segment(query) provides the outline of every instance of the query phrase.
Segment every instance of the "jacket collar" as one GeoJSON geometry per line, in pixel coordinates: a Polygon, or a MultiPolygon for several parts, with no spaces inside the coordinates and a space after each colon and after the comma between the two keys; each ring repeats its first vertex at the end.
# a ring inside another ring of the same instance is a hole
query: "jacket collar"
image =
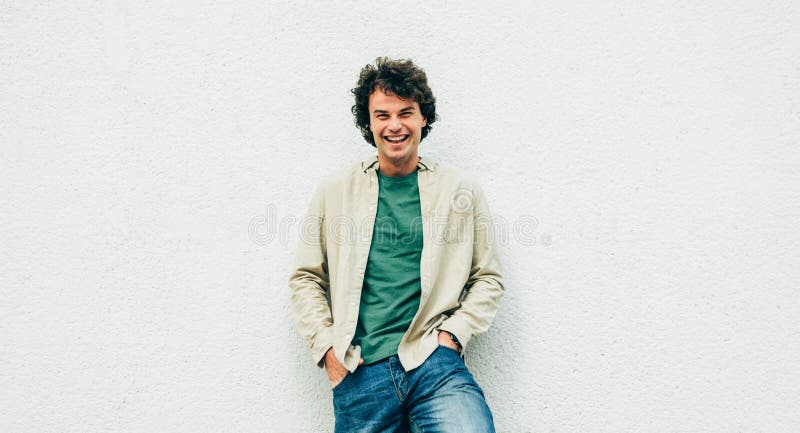
{"type": "MultiPolygon", "coordinates": [[[[426,170],[435,171],[438,164],[429,158],[424,158],[424,160],[422,156],[419,156],[417,167],[419,171],[428,171],[426,170]]],[[[378,158],[376,154],[370,158],[362,162],[361,165],[363,172],[367,173],[366,172],[371,169],[376,170],[378,169],[378,158]]]]}

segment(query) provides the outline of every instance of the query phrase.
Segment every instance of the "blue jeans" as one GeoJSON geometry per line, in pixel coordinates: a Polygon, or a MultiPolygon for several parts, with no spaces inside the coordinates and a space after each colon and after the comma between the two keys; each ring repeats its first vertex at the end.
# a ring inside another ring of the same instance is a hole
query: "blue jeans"
{"type": "Polygon", "coordinates": [[[483,393],[457,352],[445,346],[439,346],[421,366],[409,372],[405,371],[396,355],[373,364],[358,367],[355,372],[348,374],[333,390],[333,398],[336,433],[457,433],[494,433],[493,417],[486,403],[483,393]]]}

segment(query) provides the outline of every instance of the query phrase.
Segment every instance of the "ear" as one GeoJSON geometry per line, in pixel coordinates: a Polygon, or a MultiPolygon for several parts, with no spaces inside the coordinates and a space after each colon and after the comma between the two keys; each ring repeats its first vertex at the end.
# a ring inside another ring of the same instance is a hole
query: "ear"
{"type": "Polygon", "coordinates": [[[427,118],[423,117],[422,127],[423,125],[423,127],[427,126],[427,118]]]}

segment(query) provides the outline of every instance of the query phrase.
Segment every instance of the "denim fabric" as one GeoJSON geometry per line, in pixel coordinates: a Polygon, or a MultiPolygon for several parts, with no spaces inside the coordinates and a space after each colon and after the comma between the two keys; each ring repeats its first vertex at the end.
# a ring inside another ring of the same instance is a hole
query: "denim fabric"
{"type": "Polygon", "coordinates": [[[494,433],[493,419],[483,393],[457,352],[444,346],[439,346],[421,366],[406,373],[396,355],[373,364],[361,366],[344,378],[333,390],[333,398],[336,433],[451,433],[494,433]]]}

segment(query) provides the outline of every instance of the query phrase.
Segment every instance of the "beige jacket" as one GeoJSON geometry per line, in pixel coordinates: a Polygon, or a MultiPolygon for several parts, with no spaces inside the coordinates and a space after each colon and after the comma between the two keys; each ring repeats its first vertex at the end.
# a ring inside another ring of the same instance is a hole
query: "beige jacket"
{"type": "MultiPolygon", "coordinates": [[[[398,346],[398,356],[407,372],[421,365],[438,345],[438,329],[452,332],[465,348],[473,335],[487,330],[496,312],[498,303],[504,291],[487,204],[481,189],[469,177],[421,157],[418,166],[418,179],[423,228],[423,246],[420,269],[421,283],[420,308],[398,346]]],[[[301,228],[296,269],[289,279],[293,317],[299,332],[311,349],[314,361],[320,366],[327,350],[332,346],[337,358],[350,372],[356,371],[362,348],[351,344],[358,320],[360,297],[373,231],[378,201],[377,156],[331,177],[317,189],[301,228]]]]}

